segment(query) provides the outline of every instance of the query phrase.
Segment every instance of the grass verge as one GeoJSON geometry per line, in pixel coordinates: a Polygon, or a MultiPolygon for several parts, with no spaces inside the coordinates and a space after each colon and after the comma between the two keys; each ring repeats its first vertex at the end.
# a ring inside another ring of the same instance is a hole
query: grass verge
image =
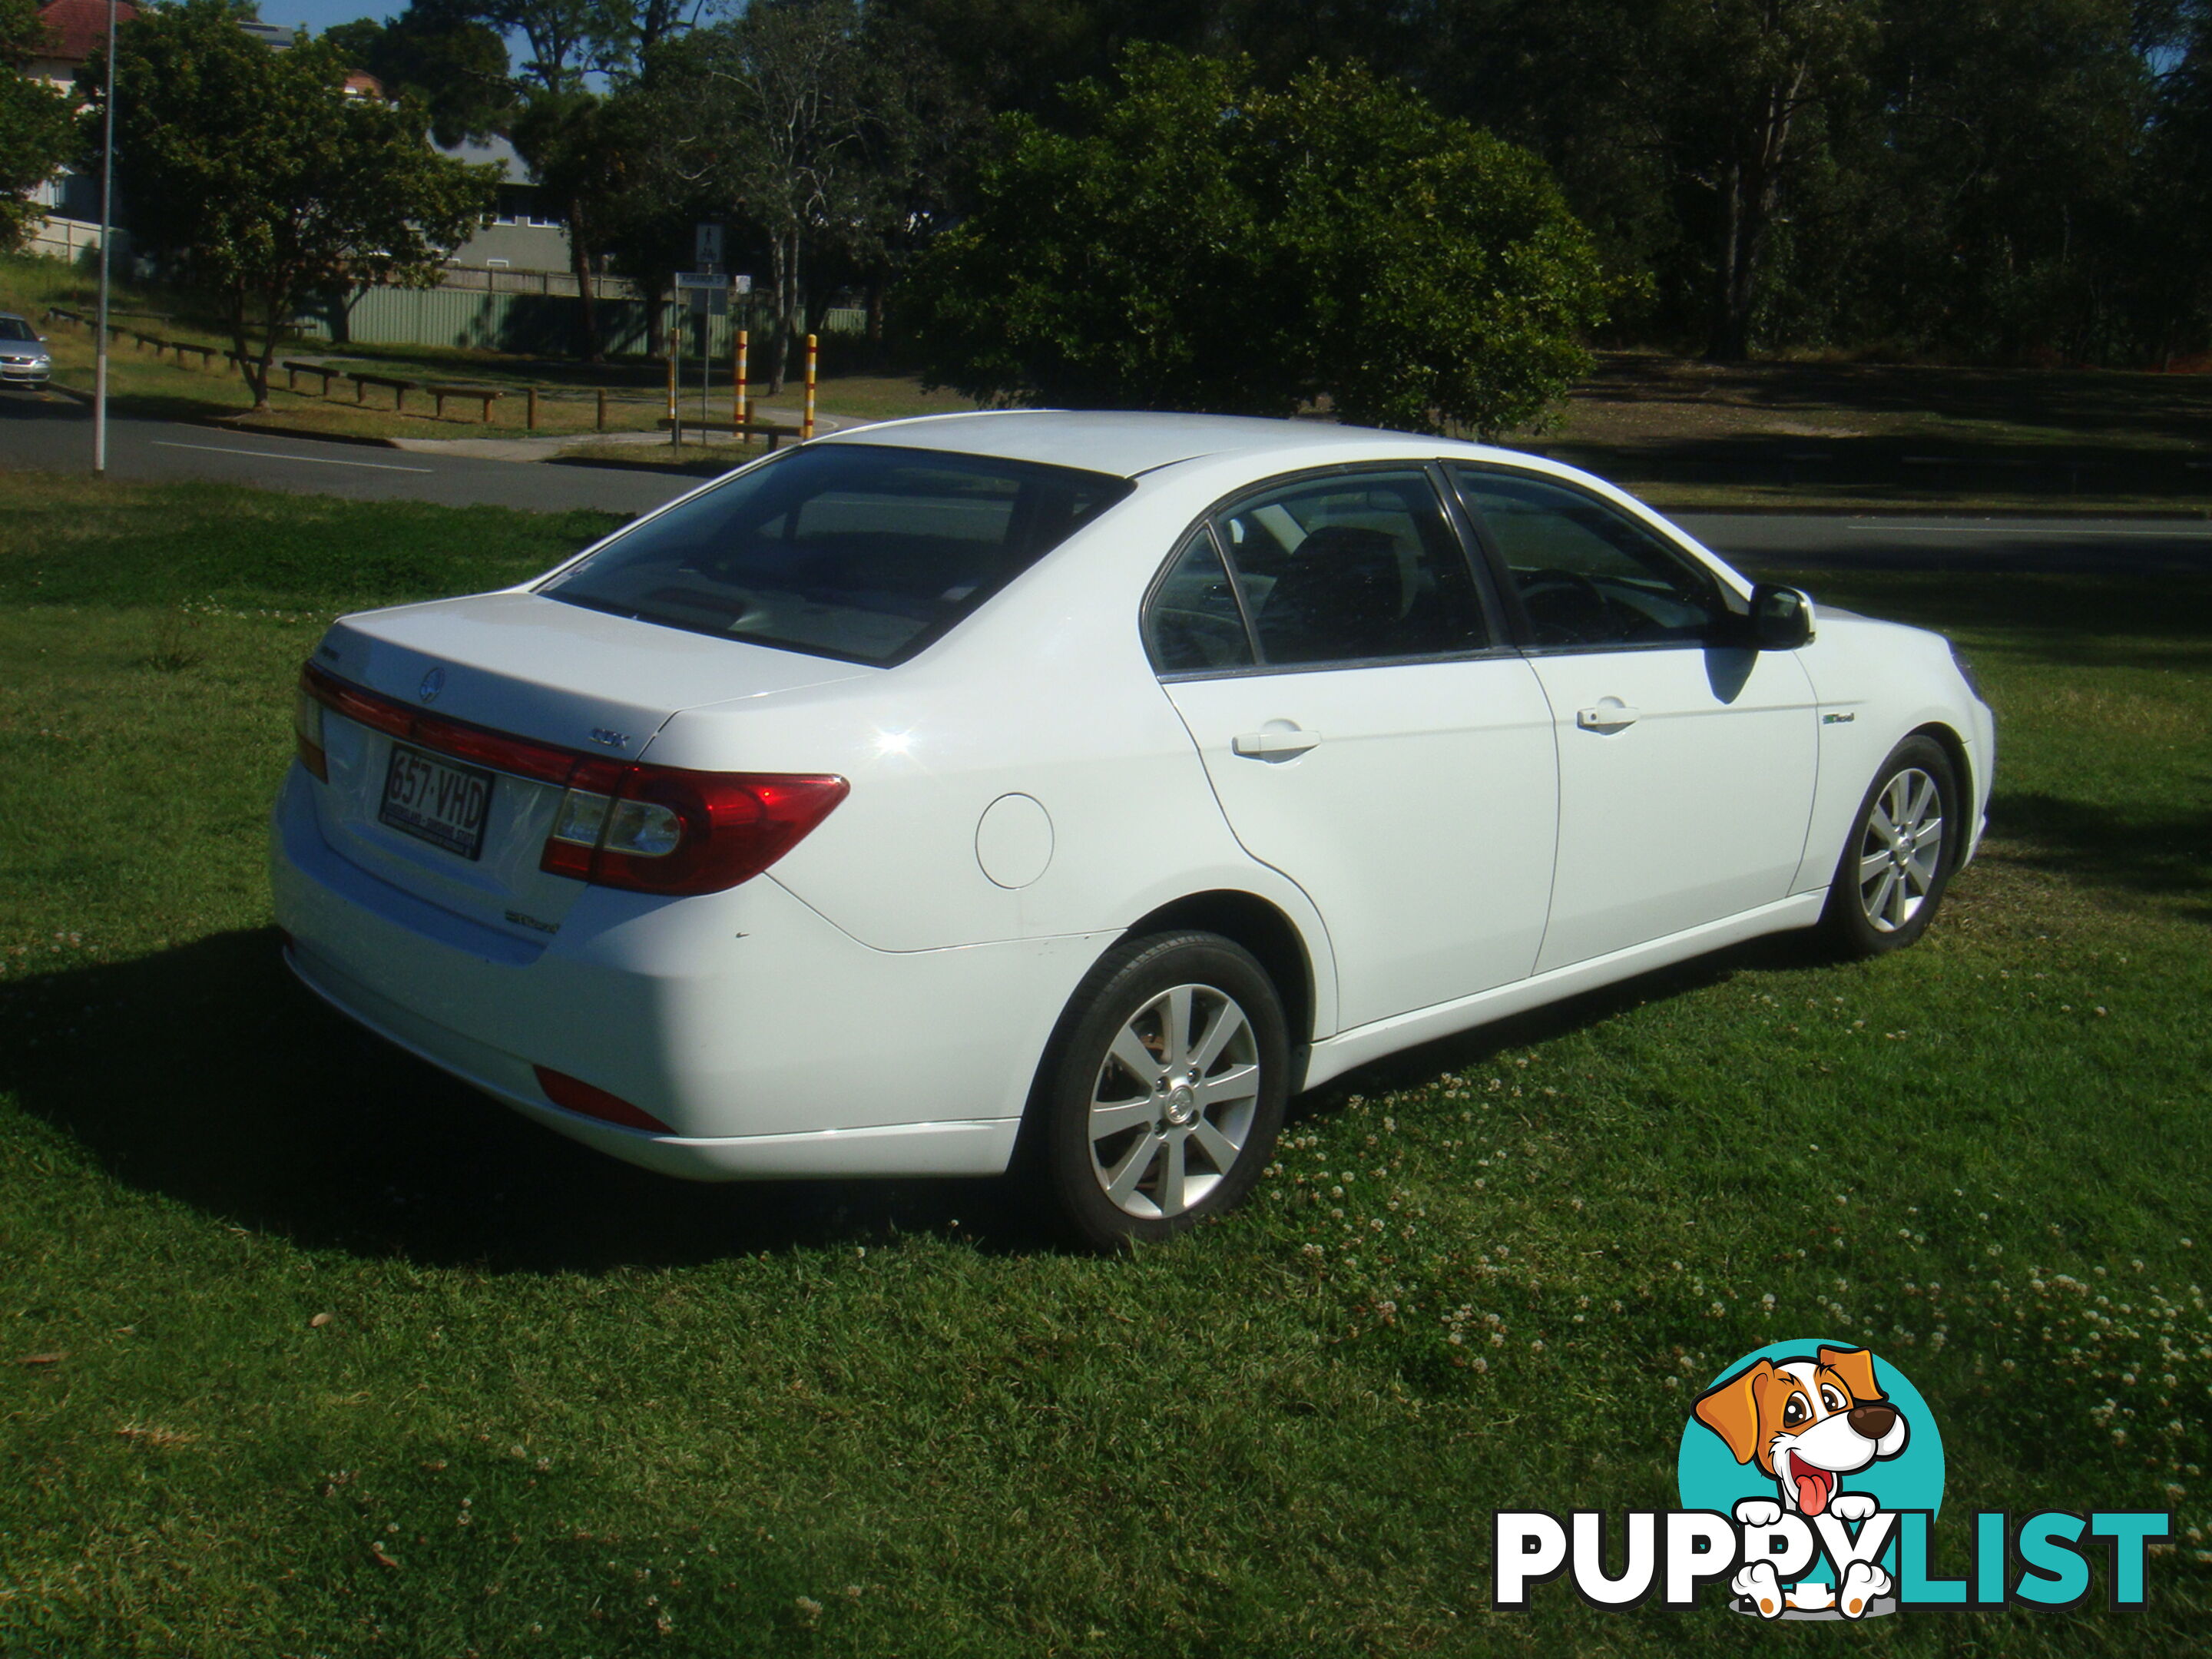
{"type": "Polygon", "coordinates": [[[2004,723],[1996,836],[1923,945],[1893,959],[1840,966],[1786,939],[1742,948],[1383,1064],[1304,1102],[1252,1209],[1168,1249],[1101,1261],[1049,1248],[993,1183],[672,1185],[550,1138],[351,1028],[287,982],[267,921],[261,823],[289,749],[289,679],[328,617],[343,607],[509,580],[591,536],[603,520],[0,477],[0,1650],[83,1654],[1398,1654],[1765,1652],[1802,1638],[1719,1611],[1597,1613],[1553,1584],[1525,1615],[1487,1609],[1489,1510],[1667,1508],[1689,1398],[1739,1352],[1785,1337],[1868,1342],[1902,1367],[1935,1406],[1950,1468],[1944,1551],[1971,1510],[2172,1509],[2178,1536],[2151,1559],[2148,1608],[1883,1619],[1853,1633],[1879,1653],[2194,1654],[2212,1608],[2203,1251],[2212,1193],[2212,582],[1876,576],[1814,584],[1820,596],[1948,626],[1971,647],[2004,723]]]}
{"type": "MultiPolygon", "coordinates": [[[[222,421],[258,429],[356,438],[589,437],[598,431],[652,431],[665,416],[665,363],[638,356],[598,366],[463,348],[339,344],[307,337],[280,349],[276,358],[324,361],[334,367],[420,382],[496,387],[505,393],[485,420],[480,403],[450,399],[441,417],[426,392],[409,392],[404,411],[389,387],[337,386],[331,397],[321,395],[319,377],[272,369],[270,408],[255,412],[241,377],[228,366],[159,357],[127,338],[111,343],[110,393],[119,410],[170,418],[222,421]],[[540,392],[536,425],[529,427],[526,394],[534,386],[540,392]],[[596,394],[607,393],[604,428],[596,394]]],[[[925,392],[911,377],[826,373],[820,384],[821,407],[848,417],[878,419],[971,409],[973,402],[946,392],[925,392]]],[[[92,292],[84,274],[57,260],[0,257],[0,306],[40,320],[50,305],[91,313],[92,292]]],[[[195,314],[189,297],[125,283],[117,286],[112,313],[118,324],[225,350],[232,342],[195,314]]],[[[55,383],[81,393],[93,387],[94,337],[90,328],[40,322],[54,350],[55,383]]],[[[710,410],[717,419],[729,419],[731,364],[717,359],[710,410]]],[[[687,413],[697,406],[696,361],[684,364],[687,413]]],[[[794,380],[781,398],[795,405],[799,389],[794,380]]]]}

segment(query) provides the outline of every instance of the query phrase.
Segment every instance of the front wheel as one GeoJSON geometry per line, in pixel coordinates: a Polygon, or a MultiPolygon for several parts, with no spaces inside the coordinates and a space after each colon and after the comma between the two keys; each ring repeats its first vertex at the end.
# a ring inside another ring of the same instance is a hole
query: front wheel
{"type": "Polygon", "coordinates": [[[1957,775],[1948,753],[1931,738],[1919,736],[1905,738],[1883,763],[1861,805],[1832,886],[1823,920],[1832,939],[1848,954],[1870,956],[1903,948],[1917,939],[1931,921],[1963,847],[1964,825],[1957,775]]]}
{"type": "Polygon", "coordinates": [[[1274,1146],[1288,1093],[1289,1045],[1281,999],[1265,971],[1249,952],[1222,935],[1188,932],[1126,941],[1100,959],[1073,998],[1041,1094],[1048,1182],[1060,1214],[1083,1240],[1098,1248],[1164,1238],[1243,1201],[1274,1146]]]}

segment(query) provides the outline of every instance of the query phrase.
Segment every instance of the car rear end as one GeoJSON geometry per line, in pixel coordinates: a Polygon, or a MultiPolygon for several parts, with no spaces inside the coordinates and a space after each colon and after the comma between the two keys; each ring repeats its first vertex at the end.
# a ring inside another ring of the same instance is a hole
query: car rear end
{"type": "MultiPolygon", "coordinates": [[[[979,1044],[972,1009],[1030,1007],[1046,1025],[1080,963],[1041,976],[1036,946],[896,951],[865,945],[766,873],[838,807],[872,756],[851,737],[893,677],[884,661],[956,622],[977,586],[959,577],[951,609],[886,621],[879,545],[867,546],[872,598],[832,605],[821,587],[819,547],[806,549],[815,586],[778,613],[807,635],[806,649],[731,636],[741,617],[763,617],[762,587],[718,613],[699,550],[731,533],[712,504],[659,533],[684,575],[633,559],[611,580],[588,559],[547,585],[342,618],[302,670],[296,698],[297,752],[272,816],[272,882],[289,962],[309,988],[374,1030],[553,1127],[628,1160],[680,1176],[990,1173],[1006,1165],[1035,1054],[1016,1018],[979,1044]],[[653,763],[655,736],[685,712],[712,709],[717,746],[680,768],[653,763]],[[677,621],[640,617],[660,604],[677,621]]],[[[860,536],[866,492],[846,486],[817,514],[842,548],[860,536]]],[[[981,521],[974,502],[937,503],[939,522],[981,521]]]]}

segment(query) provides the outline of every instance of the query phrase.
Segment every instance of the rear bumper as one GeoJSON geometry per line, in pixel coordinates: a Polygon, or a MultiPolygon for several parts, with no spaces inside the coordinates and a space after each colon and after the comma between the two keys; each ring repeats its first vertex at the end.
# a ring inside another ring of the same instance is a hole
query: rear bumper
{"type": "Polygon", "coordinates": [[[1036,1067],[1061,1006],[1107,939],[1083,936],[906,953],[878,952],[852,939],[765,876],[725,893],[672,901],[589,888],[543,945],[523,942],[410,895],[341,858],[324,841],[308,792],[319,787],[295,766],[272,817],[271,876],[278,923],[293,939],[287,960],[309,988],[365,1026],[539,1122],[628,1162],[686,1178],[994,1174],[1006,1168],[1036,1067]],[[543,1064],[631,1102],[672,1129],[665,1135],[623,1127],[553,1105],[535,1079],[543,1064]]]}

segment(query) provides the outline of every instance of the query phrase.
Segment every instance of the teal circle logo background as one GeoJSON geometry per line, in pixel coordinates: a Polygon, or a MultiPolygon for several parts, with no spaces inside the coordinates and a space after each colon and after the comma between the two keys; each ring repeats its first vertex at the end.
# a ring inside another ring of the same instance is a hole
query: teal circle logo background
{"type": "MultiPolygon", "coordinates": [[[[1875,1462],[1840,1480],[1838,1492],[1872,1492],[1884,1509],[1941,1510],[1945,1467],[1941,1436],[1927,1402],[1912,1383],[1876,1351],[1873,1353],[1874,1376],[1884,1395],[1899,1408],[1909,1428],[1906,1445],[1897,1457],[1875,1462]]],[[[1678,1487],[1682,1507],[1732,1515],[1736,1503],[1747,1498],[1778,1498],[1777,1483],[1754,1462],[1738,1464],[1724,1442],[1692,1414],[1687,1415],[1678,1456],[1678,1487]]],[[[1723,1369],[1698,1390],[1699,1395],[1763,1358],[1777,1364],[1795,1359],[1812,1359],[1820,1347],[1852,1351],[1865,1346],[1845,1340],[1808,1338],[1768,1345],[1747,1352],[1723,1369]]],[[[1827,1576],[1823,1564],[1808,1576],[1818,1580],[1827,1576]]],[[[1893,1572],[1893,1546],[1883,1554],[1893,1572]]]]}

